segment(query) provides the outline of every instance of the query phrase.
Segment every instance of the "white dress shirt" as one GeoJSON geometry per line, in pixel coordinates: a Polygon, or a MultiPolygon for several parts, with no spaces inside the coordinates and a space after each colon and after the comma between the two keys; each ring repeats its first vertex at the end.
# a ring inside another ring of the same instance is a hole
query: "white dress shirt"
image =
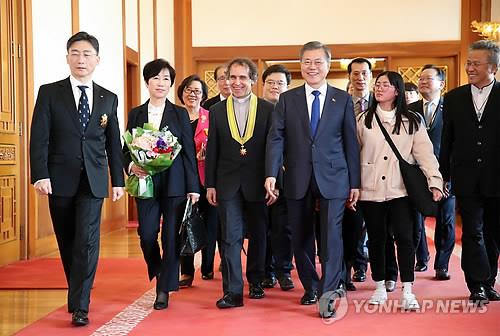
{"type": "Polygon", "coordinates": [[[473,85],[471,85],[471,90],[473,102],[478,119],[480,121],[482,116],[494,83],[495,83],[495,79],[491,83],[484,87],[483,88],[479,88],[473,85]]]}
{"type": "Polygon", "coordinates": [[[159,106],[155,106],[150,103],[148,103],[148,123],[150,123],[157,129],[159,129],[161,124],[162,119],[165,106],[165,103],[159,106]]]}
{"type": "Polygon", "coordinates": [[[79,81],[71,75],[70,77],[70,81],[74,97],[75,102],[75,106],[78,108],[79,103],[82,92],[78,86],[84,85],[88,87],[85,91],[86,94],[88,99],[89,109],[89,115],[91,115],[93,108],[93,83],[91,79],[88,83],[83,83],[79,81]]]}
{"type": "Polygon", "coordinates": [[[318,96],[320,100],[320,119],[321,117],[326,97],[327,87],[327,83],[325,82],[320,88],[316,89],[313,88],[306,83],[305,84],[305,89],[309,119],[311,119],[311,114],[312,104],[315,97],[312,93],[312,92],[316,90],[320,92],[320,95],[318,96]]]}

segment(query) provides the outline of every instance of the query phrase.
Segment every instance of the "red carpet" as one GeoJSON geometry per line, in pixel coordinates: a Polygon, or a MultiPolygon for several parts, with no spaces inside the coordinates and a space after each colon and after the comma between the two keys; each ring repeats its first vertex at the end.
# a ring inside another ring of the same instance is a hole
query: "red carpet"
{"type": "MultiPolygon", "coordinates": [[[[218,271],[213,281],[202,281],[198,271],[192,288],[184,289],[171,295],[169,309],[162,311],[151,311],[152,297],[144,305],[142,320],[128,332],[117,332],[131,323],[127,320],[112,324],[109,329],[95,331],[152,287],[147,283],[144,262],[138,259],[125,259],[120,267],[117,263],[108,264],[101,263],[92,297],[90,325],[83,328],[72,328],[69,323],[70,315],[65,312],[65,306],[21,331],[19,335],[97,335],[211,335],[307,335],[349,335],[366,334],[372,336],[392,334],[402,334],[406,336],[437,335],[464,335],[498,336],[500,329],[500,302],[492,302],[483,309],[474,312],[467,304],[468,293],[460,266],[460,259],[453,254],[450,265],[451,280],[442,282],[433,280],[433,270],[417,274],[414,291],[423,309],[419,312],[405,312],[392,304],[397,303],[401,294],[401,283],[395,292],[389,294],[390,301],[383,311],[364,304],[374,290],[374,282],[370,279],[363,283],[356,283],[357,292],[349,292],[344,311],[338,320],[323,321],[318,316],[316,306],[300,306],[298,302],[303,292],[295,270],[292,274],[297,288],[289,292],[284,292],[277,288],[266,290],[266,298],[259,300],[249,300],[245,294],[245,307],[221,311],[215,307],[215,302],[222,294],[221,275],[218,271]],[[116,267],[113,272],[104,270],[108,267],[116,267]]],[[[429,240],[429,250],[434,254],[433,242],[429,240]]]]}
{"type": "Polygon", "coordinates": [[[66,281],[62,264],[59,258],[44,258],[38,259],[17,262],[0,268],[0,289],[63,289],[67,288],[66,281]]]}
{"type": "Polygon", "coordinates": [[[70,323],[71,316],[67,311],[66,305],[49,314],[44,318],[19,331],[16,335],[35,335],[33,336],[46,335],[56,336],[63,335],[89,335],[112,318],[152,286],[147,277],[146,267],[142,258],[116,259],[100,259],[96,277],[95,284],[92,292],[90,308],[90,315],[91,323],[88,327],[78,328],[72,327],[70,323]]]}

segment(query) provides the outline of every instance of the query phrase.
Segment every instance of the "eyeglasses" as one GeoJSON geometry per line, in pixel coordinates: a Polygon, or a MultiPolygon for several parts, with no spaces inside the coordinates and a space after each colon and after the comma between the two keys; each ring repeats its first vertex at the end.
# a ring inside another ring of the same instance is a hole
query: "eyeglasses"
{"type": "Polygon", "coordinates": [[[197,96],[201,95],[202,94],[202,90],[198,89],[192,89],[188,87],[187,87],[182,91],[188,95],[192,94],[193,93],[197,96]]]}
{"type": "Polygon", "coordinates": [[[379,89],[386,90],[390,88],[394,88],[395,87],[388,82],[383,82],[381,83],[377,82],[376,84],[375,82],[375,86],[374,84],[375,89],[379,89]]]}
{"type": "Polygon", "coordinates": [[[470,62],[472,61],[468,61],[465,63],[465,67],[472,67],[476,68],[483,65],[490,64],[486,62],[484,63],[476,61],[470,62]]]}
{"type": "Polygon", "coordinates": [[[282,87],[286,86],[286,82],[281,80],[276,81],[274,80],[266,80],[265,83],[270,86],[275,86],[282,87]]]}
{"type": "Polygon", "coordinates": [[[86,59],[88,59],[92,57],[97,55],[98,54],[88,51],[81,52],[75,51],[71,51],[69,55],[72,58],[78,59],[82,56],[86,59]]]}
{"type": "Polygon", "coordinates": [[[313,59],[315,60],[308,59],[304,59],[306,60],[302,60],[301,62],[304,66],[308,67],[314,64],[316,66],[322,66],[325,62],[325,60],[321,59],[313,59]]]}
{"type": "Polygon", "coordinates": [[[429,82],[433,81],[437,79],[436,77],[421,77],[417,80],[420,82],[429,82]]]}

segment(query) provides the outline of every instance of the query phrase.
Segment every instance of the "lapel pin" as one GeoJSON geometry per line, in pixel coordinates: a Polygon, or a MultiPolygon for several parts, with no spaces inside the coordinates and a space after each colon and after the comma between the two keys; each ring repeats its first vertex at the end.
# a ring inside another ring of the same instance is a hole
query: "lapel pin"
{"type": "Polygon", "coordinates": [[[331,102],[336,102],[335,98],[330,99],[333,101],[331,102]]]}
{"type": "Polygon", "coordinates": [[[103,95],[100,95],[100,98],[103,98],[103,95]]]}
{"type": "Polygon", "coordinates": [[[108,123],[108,118],[107,114],[103,114],[100,119],[100,125],[102,128],[106,128],[106,127],[108,123]]]}

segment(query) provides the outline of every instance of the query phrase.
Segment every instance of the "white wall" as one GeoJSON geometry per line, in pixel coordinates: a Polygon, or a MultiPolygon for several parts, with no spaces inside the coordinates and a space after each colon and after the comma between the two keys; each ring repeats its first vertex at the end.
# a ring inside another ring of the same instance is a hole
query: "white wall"
{"type": "MultiPolygon", "coordinates": [[[[173,0],[157,0],[157,54],[158,58],[163,58],[167,60],[175,67],[174,38],[174,22],[173,13],[174,9],[173,0]]],[[[175,101],[175,90],[171,89],[168,96],[170,101],[175,101]]],[[[177,84],[183,78],[180,78],[176,80],[177,84]]]]}
{"type": "Polygon", "coordinates": [[[246,0],[218,0],[214,1],[192,0],[193,46],[197,47],[210,46],[294,45],[300,45],[312,40],[318,40],[326,44],[355,43],[369,43],[415,41],[460,40],[461,0],[422,0],[416,1],[386,0],[382,1],[364,0],[317,0],[313,1],[297,0],[254,0],[250,2],[246,0]]]}
{"type": "Polygon", "coordinates": [[[40,85],[51,82],[57,81],[69,76],[70,72],[66,60],[66,44],[68,39],[71,35],[71,2],[64,0],[32,0],[33,41],[34,97],[36,98],[40,85]],[[53,20],[55,16],[58,20],[53,20]]]}
{"type": "Polygon", "coordinates": [[[138,35],[139,37],[138,26],[138,13],[137,0],[126,0],[125,3],[126,28],[126,45],[132,49],[138,51],[139,44],[138,35]]]}
{"type": "Polygon", "coordinates": [[[493,0],[491,3],[491,20],[493,21],[500,22],[500,1],[496,0],[493,0]]]}
{"type": "MultiPolygon", "coordinates": [[[[154,39],[153,4],[153,0],[140,0],[140,70],[142,75],[142,70],[145,64],[154,59],[154,39]]],[[[149,93],[145,85],[143,80],[141,80],[141,102],[145,102],[149,97],[149,93]]]]}

